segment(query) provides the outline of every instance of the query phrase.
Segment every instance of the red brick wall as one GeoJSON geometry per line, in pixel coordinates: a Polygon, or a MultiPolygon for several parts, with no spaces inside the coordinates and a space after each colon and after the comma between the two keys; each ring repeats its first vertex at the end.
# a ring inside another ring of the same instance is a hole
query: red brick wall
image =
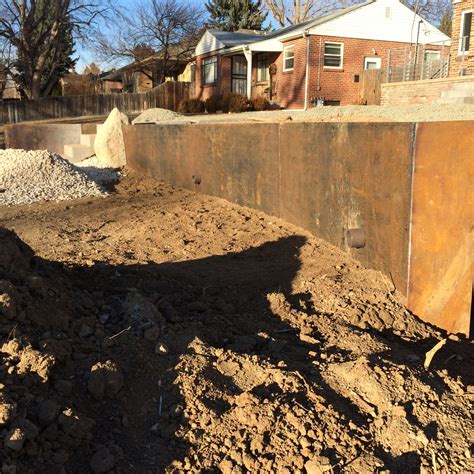
{"type": "Polygon", "coordinates": [[[195,80],[195,97],[204,100],[213,95],[222,94],[231,90],[231,56],[225,56],[217,55],[217,81],[215,85],[202,85],[202,72],[201,65],[203,59],[210,57],[216,54],[215,52],[209,54],[198,56],[196,57],[195,80]]]}
{"type": "Polygon", "coordinates": [[[460,75],[461,65],[467,74],[472,75],[474,74],[474,23],[471,27],[470,44],[470,53],[465,55],[463,61],[461,55],[459,55],[459,47],[462,12],[466,10],[474,10],[474,0],[465,0],[458,3],[454,3],[453,8],[453,18],[452,25],[450,66],[449,75],[450,77],[454,77],[460,75]]]}
{"type": "MultiPolygon", "coordinates": [[[[387,67],[388,49],[407,46],[403,43],[345,38],[310,36],[308,98],[323,97],[327,101],[339,101],[342,106],[357,103],[359,91],[359,83],[354,82],[354,76],[358,74],[363,70],[365,57],[378,57],[382,58],[381,67],[387,67]],[[339,70],[325,68],[323,64],[324,46],[325,41],[330,42],[340,42],[344,44],[343,63],[343,68],[339,70]],[[318,68],[320,76],[318,89],[318,68]],[[372,54],[374,49],[377,54],[372,54]]],[[[306,38],[301,38],[296,40],[286,42],[285,45],[295,44],[295,66],[293,72],[283,72],[283,55],[278,59],[277,87],[278,91],[285,91],[284,95],[280,94],[279,101],[283,107],[292,108],[304,108],[305,73],[306,57],[306,38]]]]}
{"type": "MultiPolygon", "coordinates": [[[[359,92],[359,83],[355,82],[355,75],[360,74],[364,67],[364,57],[381,57],[381,68],[387,67],[388,49],[406,46],[405,43],[332,37],[309,36],[309,66],[308,107],[311,107],[310,98],[323,97],[327,101],[338,101],[342,106],[357,103],[359,92]],[[324,41],[333,42],[340,42],[344,44],[343,63],[343,68],[339,70],[325,68],[323,64],[324,41]],[[320,77],[318,84],[318,68],[320,77]]],[[[277,66],[277,73],[274,78],[275,89],[273,99],[283,107],[295,109],[304,108],[306,71],[306,38],[299,38],[285,42],[284,46],[295,45],[294,67],[293,71],[283,71],[283,53],[270,53],[270,63],[274,61],[277,66]]],[[[216,86],[201,86],[201,60],[213,54],[208,54],[196,57],[196,97],[204,100],[214,94],[221,94],[231,90],[231,57],[218,56],[218,80],[216,86]]],[[[257,83],[257,54],[254,54],[252,72],[252,96],[261,95],[269,83],[257,83]]]]}

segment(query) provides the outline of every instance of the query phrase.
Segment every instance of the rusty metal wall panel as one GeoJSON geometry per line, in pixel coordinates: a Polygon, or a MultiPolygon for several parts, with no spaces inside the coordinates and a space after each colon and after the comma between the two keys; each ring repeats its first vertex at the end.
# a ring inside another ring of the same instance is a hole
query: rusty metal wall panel
{"type": "Polygon", "coordinates": [[[124,126],[124,133],[127,161],[132,168],[168,182],[174,185],[220,197],[239,204],[262,210],[269,214],[275,214],[278,210],[279,195],[278,190],[278,124],[232,123],[222,124],[183,124],[124,126]],[[200,184],[194,183],[193,176],[200,177],[200,184]]]}
{"type": "Polygon", "coordinates": [[[411,180],[411,164],[413,153],[413,137],[414,125],[409,123],[290,123],[282,125],[280,140],[281,174],[281,217],[308,229],[318,236],[349,251],[345,244],[345,231],[350,228],[362,228],[366,235],[366,244],[364,248],[349,250],[357,259],[369,266],[391,274],[399,291],[406,294],[411,180]]]}
{"type": "Polygon", "coordinates": [[[81,124],[34,124],[22,123],[16,124],[5,125],[5,139],[7,148],[18,148],[30,150],[46,149],[62,155],[64,152],[64,144],[80,144],[81,124]]]}
{"type": "Polygon", "coordinates": [[[413,195],[411,254],[409,276],[410,282],[408,296],[409,307],[422,318],[452,332],[460,332],[468,334],[471,315],[472,289],[474,277],[474,246],[473,242],[474,216],[474,122],[419,123],[417,131],[413,195]]]}

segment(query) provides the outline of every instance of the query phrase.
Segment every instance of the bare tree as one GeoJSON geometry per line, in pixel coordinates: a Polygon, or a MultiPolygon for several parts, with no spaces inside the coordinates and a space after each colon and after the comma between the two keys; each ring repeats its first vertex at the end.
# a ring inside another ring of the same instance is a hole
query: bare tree
{"type": "Polygon", "coordinates": [[[344,1],[332,0],[327,1],[325,0],[265,0],[268,9],[271,13],[274,19],[283,27],[289,25],[300,23],[308,19],[323,15],[335,10],[337,8],[343,6],[347,6],[348,2],[344,1]]]}
{"type": "MultiPolygon", "coordinates": [[[[306,20],[330,13],[340,8],[344,8],[361,2],[364,0],[265,0],[266,5],[275,20],[282,26],[301,23],[306,20]]],[[[429,21],[433,22],[436,25],[440,24],[443,15],[450,6],[450,0],[402,0],[403,3],[429,21]]]]}
{"type": "Polygon", "coordinates": [[[0,59],[10,75],[21,87],[27,97],[32,99],[48,95],[63,73],[67,72],[67,58],[73,51],[73,38],[83,35],[95,25],[95,21],[106,12],[106,0],[0,0],[0,59]],[[65,42],[68,42],[68,49],[65,49],[65,42]]]}
{"type": "Polygon", "coordinates": [[[110,61],[128,59],[134,61],[136,69],[142,71],[156,84],[163,82],[176,63],[191,57],[194,49],[203,31],[205,15],[202,8],[185,0],[142,0],[130,15],[130,10],[126,17],[122,16],[116,23],[114,34],[102,35],[97,42],[98,48],[102,58],[110,61]],[[153,60],[152,72],[151,68],[150,55],[153,60]]]}

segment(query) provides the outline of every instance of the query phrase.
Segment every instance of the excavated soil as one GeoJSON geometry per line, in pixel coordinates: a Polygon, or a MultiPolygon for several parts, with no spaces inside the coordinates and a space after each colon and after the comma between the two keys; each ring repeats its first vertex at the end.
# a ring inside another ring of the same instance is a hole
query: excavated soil
{"type": "Polygon", "coordinates": [[[474,395],[472,342],[422,323],[403,306],[401,298],[388,278],[361,265],[346,254],[302,230],[268,215],[152,181],[126,176],[111,196],[0,209],[0,237],[0,416],[2,473],[101,472],[135,473],[184,472],[370,473],[374,472],[425,473],[474,472],[471,407],[474,395]],[[443,338],[447,343],[437,352],[429,368],[424,368],[425,354],[443,338]]]}

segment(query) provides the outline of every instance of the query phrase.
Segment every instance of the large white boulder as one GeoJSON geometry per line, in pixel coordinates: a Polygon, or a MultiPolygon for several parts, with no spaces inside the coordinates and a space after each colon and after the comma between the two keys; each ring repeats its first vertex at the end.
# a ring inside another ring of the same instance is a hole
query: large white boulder
{"type": "Polygon", "coordinates": [[[126,156],[122,128],[122,124],[129,124],[129,120],[127,116],[116,108],[114,108],[109,115],[103,125],[98,128],[97,134],[94,145],[94,150],[97,158],[100,162],[109,167],[120,167],[126,165],[126,156]]]}

